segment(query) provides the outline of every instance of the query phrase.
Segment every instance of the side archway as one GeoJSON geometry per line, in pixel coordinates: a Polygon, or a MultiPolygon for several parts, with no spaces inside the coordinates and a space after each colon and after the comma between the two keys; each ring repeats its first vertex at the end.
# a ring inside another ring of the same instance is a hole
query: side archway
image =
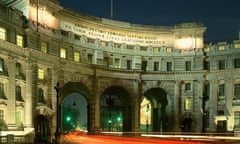
{"type": "Polygon", "coordinates": [[[152,88],[148,90],[144,93],[145,98],[150,102],[148,106],[149,107],[152,109],[149,109],[149,113],[151,113],[151,120],[149,120],[151,124],[151,126],[149,126],[149,130],[157,132],[162,132],[166,131],[168,126],[167,119],[168,119],[166,113],[166,107],[168,103],[167,97],[167,93],[161,88],[152,88]]]}

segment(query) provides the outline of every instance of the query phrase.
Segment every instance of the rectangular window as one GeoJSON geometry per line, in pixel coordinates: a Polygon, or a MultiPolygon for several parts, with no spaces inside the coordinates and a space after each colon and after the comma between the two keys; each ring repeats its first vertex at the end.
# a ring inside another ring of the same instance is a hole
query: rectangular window
{"type": "Polygon", "coordinates": [[[1,27],[0,28],[0,39],[2,40],[6,40],[6,29],[5,29],[1,27]]]}
{"type": "Polygon", "coordinates": [[[210,70],[210,61],[204,61],[203,65],[203,69],[206,70],[210,70]]]}
{"type": "Polygon", "coordinates": [[[185,91],[190,91],[191,89],[191,83],[186,83],[185,86],[185,91]]]}
{"type": "Polygon", "coordinates": [[[221,51],[225,50],[225,47],[227,46],[223,45],[219,45],[218,48],[219,51],[221,51]]]}
{"type": "Polygon", "coordinates": [[[47,53],[48,47],[47,42],[41,42],[41,52],[46,53],[47,53]]]}
{"type": "Polygon", "coordinates": [[[92,64],[92,57],[94,57],[90,54],[87,55],[88,60],[88,64],[92,64]]]}
{"type": "Polygon", "coordinates": [[[4,120],[4,110],[0,109],[0,120],[4,120]]]}
{"type": "Polygon", "coordinates": [[[15,92],[16,96],[16,100],[18,101],[22,101],[21,88],[20,86],[16,86],[16,94],[15,92]]]}
{"type": "Polygon", "coordinates": [[[44,70],[42,69],[38,69],[38,78],[39,80],[43,80],[44,78],[44,70]]]}
{"type": "Polygon", "coordinates": [[[0,98],[5,98],[4,91],[4,84],[0,82],[0,98]]]}
{"type": "Polygon", "coordinates": [[[65,59],[66,58],[66,54],[67,52],[65,48],[61,48],[60,51],[60,57],[65,59]]]}
{"type": "Polygon", "coordinates": [[[159,52],[159,48],[155,47],[154,46],[153,51],[154,53],[158,53],[159,52]]]}
{"type": "Polygon", "coordinates": [[[166,65],[167,65],[166,68],[167,66],[167,71],[172,71],[172,62],[167,62],[166,65]]]}
{"type": "Polygon", "coordinates": [[[23,45],[23,36],[21,35],[17,35],[16,38],[16,42],[17,46],[21,47],[22,49],[23,45]]]}
{"type": "Polygon", "coordinates": [[[75,51],[74,54],[74,61],[76,62],[80,62],[80,52],[75,51]]]}
{"type": "Polygon", "coordinates": [[[114,68],[120,68],[120,59],[119,58],[115,58],[114,61],[114,68]]]}
{"type": "Polygon", "coordinates": [[[103,62],[104,67],[105,66],[109,66],[109,58],[108,57],[104,57],[103,62]]]}
{"type": "Polygon", "coordinates": [[[240,43],[235,43],[234,46],[234,48],[240,48],[240,43]]]}
{"type": "Polygon", "coordinates": [[[191,71],[191,61],[186,61],[185,64],[185,70],[187,71],[191,71]]]}
{"type": "Polygon", "coordinates": [[[184,102],[184,109],[186,110],[190,110],[191,108],[191,103],[192,105],[191,98],[186,98],[184,102]]]}
{"type": "Polygon", "coordinates": [[[154,69],[152,70],[156,71],[159,71],[159,62],[154,62],[154,69]]]}
{"type": "Polygon", "coordinates": [[[238,127],[239,129],[240,125],[240,111],[235,111],[234,114],[234,127],[238,127]]]}
{"type": "Polygon", "coordinates": [[[221,70],[225,69],[225,60],[221,60],[218,62],[219,70],[221,70]]]}
{"type": "Polygon", "coordinates": [[[147,61],[142,61],[141,69],[142,71],[146,71],[147,69],[147,61]]]}
{"type": "Polygon", "coordinates": [[[167,48],[166,51],[168,52],[172,52],[172,48],[167,48]]]}
{"type": "Polygon", "coordinates": [[[238,83],[234,85],[234,99],[240,100],[240,83],[238,83]]]}
{"type": "Polygon", "coordinates": [[[219,84],[219,89],[218,100],[225,100],[225,86],[226,85],[222,84],[220,86],[219,84]]]}
{"type": "Polygon", "coordinates": [[[21,111],[16,111],[16,126],[18,127],[22,126],[22,116],[21,111]]]}
{"type": "Polygon", "coordinates": [[[0,58],[0,72],[3,72],[4,70],[4,60],[0,58]]]}
{"type": "Polygon", "coordinates": [[[224,110],[218,110],[217,113],[217,115],[224,115],[224,110]]]}
{"type": "Polygon", "coordinates": [[[236,68],[240,68],[240,59],[235,59],[234,62],[234,67],[236,68]]]}
{"type": "Polygon", "coordinates": [[[210,92],[210,85],[208,81],[204,86],[204,90],[203,95],[205,101],[208,100],[209,100],[210,92]]]}
{"type": "Polygon", "coordinates": [[[127,68],[128,70],[132,69],[132,61],[131,60],[127,60],[127,68]]]}

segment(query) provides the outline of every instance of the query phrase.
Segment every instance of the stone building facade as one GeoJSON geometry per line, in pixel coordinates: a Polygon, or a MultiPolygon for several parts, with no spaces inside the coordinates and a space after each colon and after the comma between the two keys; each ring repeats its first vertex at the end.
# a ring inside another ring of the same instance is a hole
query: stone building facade
{"type": "Polygon", "coordinates": [[[56,127],[56,92],[54,88],[58,82],[60,86],[60,106],[67,94],[78,93],[84,96],[88,104],[88,133],[98,133],[105,130],[102,123],[103,111],[105,107],[113,109],[122,116],[121,131],[126,132],[139,132],[142,118],[141,109],[149,108],[150,116],[147,126],[151,125],[151,131],[160,132],[231,132],[240,127],[240,40],[233,40],[232,42],[204,43],[204,34],[206,27],[200,23],[184,23],[171,26],[151,26],[141,25],[95,17],[70,10],[59,5],[58,1],[50,0],[16,0],[8,1],[1,1],[0,10],[0,105],[1,135],[13,134],[26,136],[30,134],[35,134],[35,140],[49,141],[53,138],[56,127]],[[140,105],[146,99],[148,107],[140,105]]]}

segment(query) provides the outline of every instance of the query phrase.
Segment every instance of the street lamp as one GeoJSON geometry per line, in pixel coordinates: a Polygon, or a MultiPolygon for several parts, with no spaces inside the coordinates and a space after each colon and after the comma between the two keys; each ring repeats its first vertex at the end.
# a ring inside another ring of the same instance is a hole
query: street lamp
{"type": "Polygon", "coordinates": [[[58,144],[60,143],[60,134],[59,119],[59,92],[60,88],[59,85],[59,81],[56,86],[54,88],[56,91],[56,108],[57,106],[56,113],[56,126],[55,139],[55,143],[58,144]]]}

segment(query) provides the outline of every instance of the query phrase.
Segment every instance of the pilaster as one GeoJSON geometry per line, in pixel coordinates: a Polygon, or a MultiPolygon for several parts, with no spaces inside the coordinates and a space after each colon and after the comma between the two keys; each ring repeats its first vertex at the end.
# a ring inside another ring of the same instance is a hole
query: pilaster
{"type": "Polygon", "coordinates": [[[16,129],[16,89],[15,91],[16,87],[16,81],[15,83],[16,72],[16,62],[14,58],[10,57],[8,59],[8,66],[9,82],[8,89],[9,89],[7,97],[8,99],[8,108],[7,115],[8,129],[16,129]]]}
{"type": "Polygon", "coordinates": [[[176,132],[181,131],[180,128],[180,121],[181,105],[181,87],[182,81],[177,80],[175,83],[174,90],[174,119],[175,117],[174,122],[174,131],[176,132]]]}

